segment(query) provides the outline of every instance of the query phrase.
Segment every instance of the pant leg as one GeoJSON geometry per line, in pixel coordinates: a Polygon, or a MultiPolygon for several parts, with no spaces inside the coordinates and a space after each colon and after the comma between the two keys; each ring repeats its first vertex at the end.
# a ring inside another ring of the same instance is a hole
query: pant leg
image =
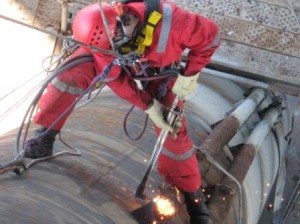
{"type": "MultiPolygon", "coordinates": [[[[178,158],[174,159],[167,155],[162,152],[158,159],[158,171],[165,179],[169,183],[176,186],[178,188],[183,191],[190,192],[194,192],[200,187],[202,182],[197,159],[194,151],[193,150],[193,143],[188,134],[187,129],[186,121],[184,117],[181,121],[182,125],[178,133],[176,139],[168,135],[164,145],[164,150],[166,150],[177,156],[182,155],[188,155],[190,151],[191,153],[189,158],[179,159],[178,158]]],[[[166,106],[171,106],[175,96],[169,89],[167,94],[161,101],[162,104],[166,106]]],[[[156,127],[157,135],[161,130],[156,127]]],[[[183,108],[183,102],[180,102],[180,107],[183,108]]]]}
{"type": "MultiPolygon", "coordinates": [[[[48,85],[45,91],[41,97],[38,103],[38,110],[33,119],[35,123],[36,123],[45,127],[49,127],[76,99],[80,94],[80,92],[84,91],[89,85],[93,80],[96,75],[93,62],[84,62],[86,63],[79,64],[67,70],[62,73],[48,85]]],[[[55,130],[60,130],[63,126],[66,120],[71,113],[73,109],[73,107],[63,118],[59,120],[53,128],[55,130]]],[[[80,48],[71,56],[77,56],[86,52],[84,49],[80,48]]]]}

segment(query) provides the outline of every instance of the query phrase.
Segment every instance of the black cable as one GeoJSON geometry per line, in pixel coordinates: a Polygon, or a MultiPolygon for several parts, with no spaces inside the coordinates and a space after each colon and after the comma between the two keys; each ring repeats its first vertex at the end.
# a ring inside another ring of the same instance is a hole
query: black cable
{"type": "Polygon", "coordinates": [[[63,72],[81,63],[93,61],[93,58],[91,54],[82,54],[84,55],[77,56],[71,59],[64,63],[55,71],[53,73],[43,84],[39,91],[36,95],[32,101],[32,102],[26,112],[24,117],[22,121],[16,137],[15,153],[18,155],[20,152],[19,148],[20,144],[20,140],[22,133],[23,128],[25,124],[26,123],[27,123],[24,135],[23,146],[27,135],[30,124],[30,118],[31,118],[34,111],[41,96],[48,85],[52,80],[63,72]]]}

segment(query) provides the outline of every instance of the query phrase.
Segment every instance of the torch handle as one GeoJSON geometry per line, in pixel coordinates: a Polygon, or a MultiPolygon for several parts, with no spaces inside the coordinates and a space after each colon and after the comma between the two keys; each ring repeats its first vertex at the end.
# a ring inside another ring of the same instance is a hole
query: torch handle
{"type": "MultiPolygon", "coordinates": [[[[144,193],[146,186],[148,178],[154,166],[163,147],[165,141],[168,135],[168,131],[164,130],[161,130],[155,145],[150,159],[150,163],[147,168],[145,173],[140,183],[137,188],[135,196],[142,199],[145,199],[146,197],[144,193]]],[[[167,117],[167,121],[169,125],[172,125],[175,120],[177,116],[175,113],[175,110],[177,106],[179,100],[180,99],[176,96],[173,102],[170,110],[167,117]]]]}

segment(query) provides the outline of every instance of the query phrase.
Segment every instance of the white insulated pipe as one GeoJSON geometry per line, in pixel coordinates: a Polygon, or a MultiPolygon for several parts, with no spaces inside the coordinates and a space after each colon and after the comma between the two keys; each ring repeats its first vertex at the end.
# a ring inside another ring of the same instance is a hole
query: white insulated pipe
{"type": "Polygon", "coordinates": [[[300,93],[299,88],[287,84],[283,84],[279,82],[276,82],[272,84],[266,83],[262,81],[257,81],[257,80],[236,75],[223,72],[211,69],[205,68],[202,71],[203,73],[217,77],[223,78],[224,79],[228,79],[234,82],[239,83],[245,85],[250,88],[251,87],[261,88],[269,90],[276,92],[280,92],[284,94],[295,96],[298,96],[300,93]]]}
{"type": "Polygon", "coordinates": [[[202,72],[207,74],[225,79],[228,79],[235,82],[247,85],[248,86],[260,88],[267,89],[271,88],[270,87],[270,85],[266,83],[252,79],[247,78],[235,75],[229,74],[230,73],[221,72],[216,70],[205,68],[204,69],[203,67],[202,72]]]}
{"type": "MultiPolygon", "coordinates": [[[[277,120],[280,114],[280,109],[278,108],[270,108],[266,113],[261,120],[255,127],[245,142],[245,145],[252,145],[255,150],[256,153],[260,158],[262,165],[263,165],[265,157],[264,159],[262,153],[260,150],[267,136],[277,120]]],[[[269,192],[267,191],[269,190],[267,185],[263,184],[262,189],[261,188],[262,192],[260,199],[261,201],[265,201],[266,199],[264,196],[265,192],[269,192]]],[[[261,175],[263,180],[267,180],[267,175],[265,170],[261,168],[261,175]]],[[[260,210],[262,210],[262,204],[261,203],[260,210]]],[[[276,168],[278,164],[275,160],[274,163],[277,163],[276,168]]]]}
{"type": "Polygon", "coordinates": [[[235,117],[238,121],[240,126],[247,120],[256,109],[257,107],[262,101],[265,97],[265,90],[261,89],[254,89],[250,94],[233,112],[229,115],[235,117]]]}
{"type": "Polygon", "coordinates": [[[261,146],[264,140],[268,134],[270,130],[273,126],[274,124],[277,120],[279,116],[279,112],[280,113],[278,108],[271,108],[263,117],[262,119],[253,130],[250,135],[247,139],[245,143],[245,144],[249,144],[253,145],[257,152],[261,146]]]}

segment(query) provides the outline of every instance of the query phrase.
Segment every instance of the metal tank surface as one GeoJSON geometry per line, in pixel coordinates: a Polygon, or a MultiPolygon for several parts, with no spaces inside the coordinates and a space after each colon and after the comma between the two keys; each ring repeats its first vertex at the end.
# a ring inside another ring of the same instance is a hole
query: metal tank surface
{"type": "MultiPolygon", "coordinates": [[[[144,173],[156,139],[153,129],[149,123],[146,133],[137,141],[130,140],[123,132],[123,120],[130,107],[127,102],[117,98],[109,89],[105,88],[95,100],[75,110],[62,131],[61,136],[64,141],[81,152],[82,156],[64,156],[38,163],[21,176],[7,173],[0,176],[0,215],[0,223],[31,223],[119,223],[186,223],[188,219],[182,200],[178,214],[168,222],[157,220],[145,211],[146,221],[141,221],[134,216],[132,212],[146,206],[150,202],[135,198],[135,191],[144,173]]],[[[273,203],[275,209],[280,208],[284,184],[285,172],[284,153],[288,146],[288,139],[283,138],[290,132],[292,118],[284,96],[271,93],[263,89],[254,89],[202,72],[196,92],[187,99],[185,112],[187,116],[190,133],[197,148],[197,153],[204,180],[203,185],[212,217],[222,223],[239,223],[239,219],[245,224],[254,224],[258,222],[273,187],[277,193],[273,203]],[[239,169],[244,170],[245,177],[235,176],[234,166],[237,162],[238,155],[242,153],[245,145],[252,146],[253,162],[245,162],[239,169]],[[213,143],[213,147],[208,144],[216,129],[221,138],[213,143]],[[234,180],[241,181],[241,195],[234,180]],[[223,121],[227,122],[224,134],[219,126],[225,126],[223,121]],[[205,151],[201,145],[207,146],[205,151]]],[[[14,157],[15,130],[1,137],[0,146],[1,164],[14,157]]],[[[145,113],[136,108],[129,117],[127,123],[128,132],[134,137],[138,135],[143,128],[145,113]]],[[[165,184],[155,170],[151,175],[147,185],[147,196],[154,199],[159,193],[159,189],[165,184]]],[[[57,139],[54,147],[56,152],[69,149],[57,139]]],[[[30,135],[35,128],[31,126],[30,135]]]]}
{"type": "MultiPolygon", "coordinates": [[[[280,223],[282,206],[286,204],[283,194],[286,183],[286,152],[289,146],[292,131],[293,111],[284,94],[299,95],[299,40],[299,8],[299,4],[292,0],[294,8],[284,1],[254,1],[230,0],[221,2],[216,0],[206,1],[185,0],[175,2],[190,11],[201,14],[215,20],[221,28],[223,43],[212,59],[212,64],[203,70],[196,92],[187,99],[185,111],[189,127],[189,132],[193,139],[203,178],[203,188],[211,215],[216,223],[253,224],[280,223]]],[[[183,201],[179,198],[177,215],[169,221],[158,219],[148,208],[149,202],[160,193],[165,184],[156,171],[152,172],[146,188],[149,200],[141,200],[135,197],[135,191],[145,171],[156,140],[156,136],[150,124],[142,137],[137,141],[130,140],[123,131],[123,120],[130,108],[128,103],[116,97],[107,87],[92,102],[76,109],[62,130],[61,137],[65,142],[81,152],[81,156],[63,156],[37,163],[19,177],[13,172],[0,175],[0,224],[32,224],[51,223],[55,224],[68,223],[76,224],[115,223],[119,224],[142,223],[173,223],[178,224],[189,223],[183,201]]],[[[37,27],[63,31],[68,18],[59,16],[61,2],[57,1],[1,1],[1,6],[9,4],[16,6],[27,13],[29,17],[22,15],[17,18],[37,27]]],[[[0,136],[0,165],[15,158],[16,129],[0,136]]],[[[136,108],[127,120],[128,132],[135,138],[143,130],[145,113],[136,108]]],[[[74,13],[81,7],[93,1],[69,0],[69,12],[74,13]]],[[[57,139],[54,147],[56,152],[64,151],[75,152],[57,139]]],[[[1,7],[1,15],[13,16],[10,10],[1,7]]],[[[35,127],[33,125],[28,132],[31,137],[35,127]]],[[[39,48],[35,40],[31,50],[39,48]]],[[[49,54],[53,49],[52,42],[48,52],[42,52],[49,54]]],[[[45,42],[41,48],[45,50],[45,42]]],[[[31,56],[31,61],[37,60],[31,56]]]]}
{"type": "MultiPolygon", "coordinates": [[[[285,182],[285,152],[288,147],[288,135],[292,129],[292,112],[284,96],[279,94],[275,94],[263,89],[258,89],[248,88],[242,85],[238,85],[232,81],[212,76],[202,73],[199,87],[196,93],[192,96],[186,104],[186,112],[191,126],[190,130],[196,144],[205,144],[209,139],[212,128],[217,129],[223,121],[230,117],[237,118],[239,127],[234,136],[225,146],[219,154],[215,158],[215,162],[221,164],[224,168],[229,167],[230,174],[240,182],[242,186],[242,199],[240,202],[236,196],[233,203],[229,204],[231,207],[225,223],[237,223],[240,215],[242,219],[242,223],[258,223],[265,206],[270,206],[271,210],[274,209],[274,220],[276,216],[276,212],[280,207],[283,200],[282,196],[285,182]],[[240,155],[247,152],[244,147],[248,145],[253,148],[252,152],[254,157],[252,162],[247,163],[247,159],[239,163],[240,155]],[[272,188],[276,193],[270,205],[265,204],[271,192],[272,188]],[[276,106],[278,100],[283,104],[281,109],[276,106]],[[244,169],[246,176],[241,178],[244,169]],[[242,201],[242,214],[239,206],[242,201]],[[253,94],[252,98],[244,98],[253,94]],[[245,166],[249,166],[249,170],[245,169],[245,166]],[[234,169],[234,164],[238,164],[234,169]]],[[[223,176],[216,172],[214,167],[210,164],[209,168],[202,169],[207,185],[214,184],[222,186],[229,186],[229,194],[239,195],[237,184],[225,175],[227,180],[224,182],[223,176]]],[[[214,210],[217,208],[222,208],[229,212],[229,208],[220,206],[220,203],[227,200],[228,194],[225,193],[220,195],[211,195],[209,207],[212,214],[217,211],[217,218],[226,217],[223,210],[214,210]],[[220,200],[214,200],[214,196],[220,200]]],[[[230,126],[227,126],[221,137],[227,134],[231,131],[230,126]]],[[[208,147],[201,147],[210,149],[208,144],[208,147]]]]}

